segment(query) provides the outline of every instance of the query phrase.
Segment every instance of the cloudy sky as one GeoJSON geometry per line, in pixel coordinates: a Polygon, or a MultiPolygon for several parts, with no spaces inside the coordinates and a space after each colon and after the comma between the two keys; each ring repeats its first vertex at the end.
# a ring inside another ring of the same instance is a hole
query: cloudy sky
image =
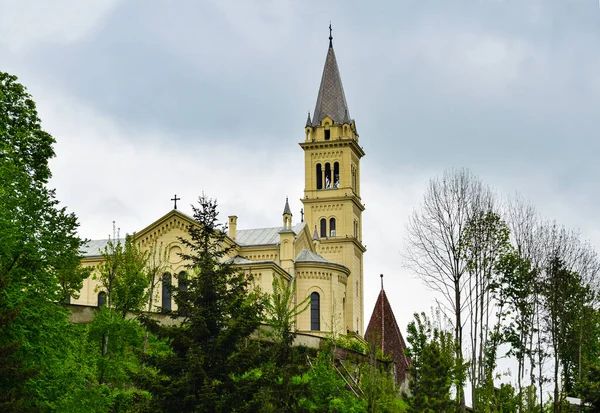
{"type": "Polygon", "coordinates": [[[598,0],[406,0],[390,2],[250,0],[238,1],[0,0],[0,70],[17,75],[37,102],[43,125],[57,140],[53,183],[63,204],[79,216],[84,238],[106,238],[115,220],[123,233],[137,231],[173,208],[170,199],[177,192],[186,213],[201,191],[218,199],[222,216],[239,215],[238,228],[280,225],[285,196],[289,196],[295,220],[299,220],[303,187],[303,153],[297,143],[303,140],[306,113],[313,110],[326,53],[329,21],[334,27],[334,45],[351,115],[356,119],[361,143],[367,154],[362,163],[365,258],[365,318],[369,317],[379,289],[379,273],[385,273],[386,288],[402,330],[416,311],[427,311],[433,303],[431,295],[402,265],[404,230],[410,212],[419,206],[427,180],[447,168],[467,167],[502,194],[521,193],[538,207],[543,216],[581,230],[583,237],[600,246],[600,191],[600,131],[600,5],[598,0]]]}

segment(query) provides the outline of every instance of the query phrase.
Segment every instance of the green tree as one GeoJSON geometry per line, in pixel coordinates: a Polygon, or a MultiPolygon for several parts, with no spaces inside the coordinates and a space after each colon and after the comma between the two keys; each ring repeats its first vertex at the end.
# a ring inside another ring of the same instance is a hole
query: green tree
{"type": "Polygon", "coordinates": [[[573,370],[580,341],[580,330],[578,326],[583,315],[585,305],[590,302],[591,295],[589,289],[582,285],[581,276],[576,272],[568,270],[562,260],[557,256],[552,256],[546,271],[546,276],[542,281],[542,293],[546,310],[545,324],[547,332],[550,338],[553,351],[554,365],[554,396],[553,401],[555,413],[561,411],[562,395],[560,377],[561,366],[563,374],[563,390],[571,392],[573,384],[573,370]]]}
{"type": "Polygon", "coordinates": [[[116,310],[124,319],[128,312],[138,312],[142,310],[148,297],[149,280],[145,270],[149,255],[140,250],[136,244],[134,235],[127,235],[123,244],[120,239],[110,239],[102,252],[103,261],[99,266],[99,273],[97,278],[107,294],[107,308],[116,310]]]}
{"type": "Polygon", "coordinates": [[[522,382],[522,378],[524,374],[526,361],[531,358],[532,346],[531,339],[534,327],[534,298],[532,293],[536,288],[537,272],[532,266],[530,260],[521,257],[517,251],[511,250],[510,252],[502,256],[495,266],[498,276],[495,287],[495,296],[505,310],[501,317],[503,341],[510,345],[510,349],[507,354],[516,358],[518,367],[517,374],[517,385],[518,411],[526,404],[531,407],[531,402],[525,403],[522,382]]]}
{"type": "Polygon", "coordinates": [[[0,240],[0,315],[0,365],[10,370],[14,379],[3,380],[0,393],[9,395],[8,400],[2,400],[5,412],[14,409],[25,411],[29,408],[50,409],[53,403],[67,392],[75,377],[70,350],[68,312],[61,306],[66,297],[80,288],[85,272],[76,270],[82,242],[77,235],[78,222],[74,215],[59,207],[55,192],[46,186],[51,176],[48,160],[54,156],[52,136],[43,130],[32,98],[14,76],[0,72],[0,240]],[[25,391],[31,391],[36,397],[24,398],[25,391]],[[62,379],[64,386],[54,384],[62,379]],[[31,378],[32,370],[38,374],[31,378]]]}
{"type": "Polygon", "coordinates": [[[409,384],[411,396],[408,398],[409,412],[419,412],[434,413],[453,412],[457,409],[456,402],[451,399],[450,390],[455,380],[460,380],[459,376],[464,367],[457,363],[454,350],[455,344],[451,333],[433,326],[428,317],[423,313],[419,314],[415,313],[415,320],[409,323],[407,339],[409,346],[406,353],[411,359],[410,375],[411,379],[409,384]]]}
{"type": "Polygon", "coordinates": [[[272,367],[269,371],[272,375],[270,386],[275,399],[279,401],[279,408],[289,410],[297,407],[297,401],[293,396],[298,394],[291,379],[295,375],[300,374],[301,369],[294,359],[295,352],[293,346],[295,335],[295,327],[297,316],[308,309],[310,297],[308,297],[298,304],[294,304],[296,292],[296,284],[295,279],[289,282],[283,278],[274,278],[272,285],[274,293],[267,295],[264,305],[265,321],[269,328],[264,330],[264,334],[273,341],[272,356],[272,367]]]}
{"type": "Polygon", "coordinates": [[[339,374],[333,367],[331,362],[332,356],[328,351],[321,351],[316,359],[311,365],[309,371],[301,377],[295,378],[299,382],[304,382],[307,387],[307,391],[300,401],[300,411],[307,412],[346,412],[351,413],[367,412],[367,405],[366,401],[357,397],[346,387],[346,383],[339,374]]]}
{"type": "Polygon", "coordinates": [[[193,206],[195,224],[189,227],[189,239],[180,239],[190,254],[183,254],[182,258],[187,261],[190,272],[186,290],[174,290],[174,299],[178,309],[172,316],[179,314],[181,322],[173,326],[160,325],[146,317],[143,322],[161,338],[168,339],[172,354],[147,358],[147,364],[153,367],[153,371],[146,370],[135,378],[141,386],[151,392],[153,408],[159,411],[230,411],[253,396],[241,392],[235,379],[253,369],[257,344],[248,339],[258,329],[264,307],[258,293],[251,291],[251,279],[224,259],[231,250],[228,244],[225,229],[218,221],[217,203],[203,195],[199,199],[199,206],[193,206]]]}

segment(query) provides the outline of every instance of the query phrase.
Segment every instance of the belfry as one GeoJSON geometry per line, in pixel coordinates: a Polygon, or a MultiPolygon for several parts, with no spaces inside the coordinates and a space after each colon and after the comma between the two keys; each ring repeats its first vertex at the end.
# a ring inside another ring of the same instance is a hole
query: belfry
{"type": "Polygon", "coordinates": [[[333,38],[330,31],[329,45],[312,120],[309,112],[305,130],[305,140],[300,145],[305,153],[305,187],[303,200],[305,219],[310,228],[315,228],[320,240],[319,253],[326,259],[345,265],[351,272],[342,302],[344,317],[345,330],[362,334],[363,316],[363,255],[366,250],[362,242],[362,213],[365,209],[360,196],[360,160],[365,154],[358,142],[359,138],[355,122],[350,115],[333,46],[333,38]]]}

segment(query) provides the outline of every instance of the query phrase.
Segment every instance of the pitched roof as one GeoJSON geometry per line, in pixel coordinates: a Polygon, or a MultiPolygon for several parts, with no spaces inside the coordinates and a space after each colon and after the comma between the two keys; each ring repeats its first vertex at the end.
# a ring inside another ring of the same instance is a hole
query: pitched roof
{"type": "Polygon", "coordinates": [[[318,126],[325,116],[331,117],[335,123],[348,123],[350,118],[342,83],[332,43],[330,42],[324,67],[316,104],[315,109],[313,113],[312,126],[318,126]]]}
{"type": "MultiPolygon", "coordinates": [[[[102,256],[104,250],[108,244],[109,239],[101,239],[99,240],[91,240],[86,243],[82,246],[82,253],[83,257],[97,257],[102,256]]],[[[125,239],[120,237],[117,241],[124,243],[125,239]]]]}
{"type": "MultiPolygon", "coordinates": [[[[279,232],[285,229],[281,226],[277,227],[241,230],[238,230],[236,234],[236,243],[241,246],[275,245],[279,245],[280,239],[279,232]]],[[[306,224],[305,222],[296,224],[292,227],[292,231],[296,234],[300,233],[306,224]]]]}
{"type": "Polygon", "coordinates": [[[408,358],[405,353],[406,349],[406,345],[403,338],[382,284],[382,287],[370,320],[364,337],[370,342],[378,345],[386,356],[390,354],[396,366],[396,378],[399,384],[404,382],[410,363],[408,358]]]}

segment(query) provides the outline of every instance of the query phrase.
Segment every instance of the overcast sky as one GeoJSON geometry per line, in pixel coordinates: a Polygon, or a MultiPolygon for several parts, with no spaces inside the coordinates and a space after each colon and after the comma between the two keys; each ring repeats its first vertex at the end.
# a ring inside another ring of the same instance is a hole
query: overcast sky
{"type": "Polygon", "coordinates": [[[327,49],[330,20],[334,30],[334,45],[350,112],[356,123],[366,155],[362,162],[365,258],[365,318],[368,322],[379,288],[379,273],[384,273],[387,292],[403,332],[415,311],[428,311],[433,302],[431,294],[402,265],[404,230],[410,212],[419,206],[428,179],[441,174],[446,168],[467,167],[502,194],[521,193],[538,207],[543,216],[581,230],[583,237],[600,246],[600,191],[600,131],[600,3],[596,0],[409,0],[384,2],[332,1],[234,1],[0,0],[0,70],[16,74],[34,97],[45,129],[57,139],[52,182],[62,203],[79,216],[83,238],[107,238],[115,219],[122,233],[140,230],[173,208],[170,199],[176,192],[185,213],[202,191],[219,201],[222,219],[235,213],[239,229],[280,225],[285,196],[289,196],[295,222],[299,220],[303,187],[303,153],[301,148],[307,111],[313,111],[327,49]]]}

